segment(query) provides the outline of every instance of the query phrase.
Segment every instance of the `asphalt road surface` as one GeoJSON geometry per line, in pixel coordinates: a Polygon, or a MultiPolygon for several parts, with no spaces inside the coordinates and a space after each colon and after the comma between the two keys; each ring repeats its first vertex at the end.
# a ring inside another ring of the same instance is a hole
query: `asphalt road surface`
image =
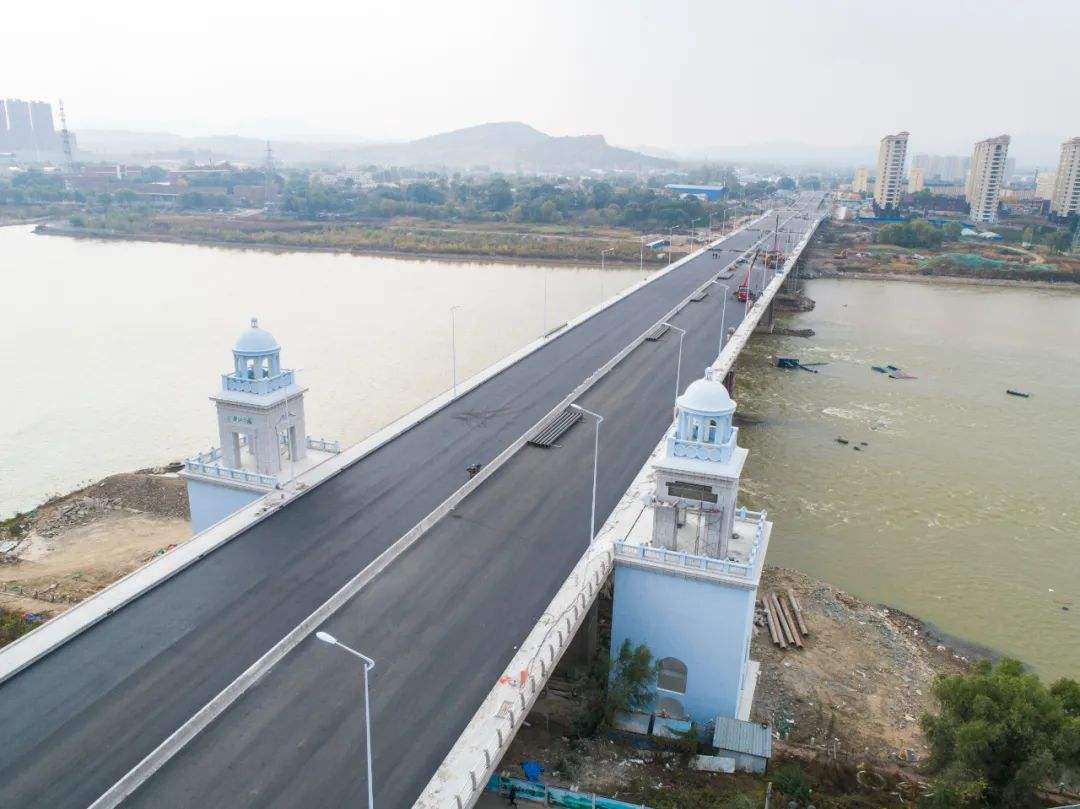
{"type": "MultiPolygon", "coordinates": [[[[467,464],[488,462],[535,423],[573,388],[737,255],[730,251],[721,262],[704,255],[633,294],[514,365],[0,686],[0,715],[6,744],[0,747],[0,807],[86,807],[343,584],[465,482],[467,464]]],[[[407,806],[416,797],[582,552],[586,542],[592,468],[592,424],[582,421],[551,450],[526,447],[335,615],[326,628],[378,660],[372,681],[376,801],[383,806],[407,806]]],[[[127,806],[355,806],[365,791],[360,670],[340,651],[307,639],[131,797],[127,806]]],[[[581,400],[605,415],[601,444],[598,523],[611,511],[670,421],[677,333],[639,347],[581,400]]],[[[717,290],[688,307],[673,322],[687,330],[683,358],[683,388],[716,356],[721,299],[728,304],[727,325],[737,325],[743,306],[717,290]]],[[[742,251],[760,236],[757,232],[735,235],[723,247],[742,251]]],[[[809,220],[793,219],[788,228],[804,229],[809,220]]]]}

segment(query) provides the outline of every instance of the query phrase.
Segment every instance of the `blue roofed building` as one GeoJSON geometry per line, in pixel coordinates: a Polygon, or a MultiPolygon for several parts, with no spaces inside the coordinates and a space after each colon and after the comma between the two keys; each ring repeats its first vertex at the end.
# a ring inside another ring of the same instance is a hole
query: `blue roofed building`
{"type": "Polygon", "coordinates": [[[668,184],[664,186],[666,190],[680,197],[687,196],[691,196],[696,197],[704,201],[716,201],[722,198],[726,192],[726,186],[684,184],[668,184]]]}

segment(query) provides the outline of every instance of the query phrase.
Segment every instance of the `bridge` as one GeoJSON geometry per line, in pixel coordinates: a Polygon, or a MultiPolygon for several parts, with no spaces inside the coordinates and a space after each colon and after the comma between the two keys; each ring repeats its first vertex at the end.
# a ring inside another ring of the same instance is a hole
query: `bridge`
{"type": "MultiPolygon", "coordinates": [[[[573,401],[604,416],[597,477],[597,524],[607,521],[670,422],[680,347],[682,389],[717,360],[722,325],[739,328],[725,350],[728,367],[747,336],[746,307],[729,293],[744,275],[732,266],[745,251],[772,240],[775,221],[784,242],[803,244],[821,216],[822,195],[801,195],[793,204],[683,259],[416,414],[304,476],[282,499],[253,506],[198,536],[179,550],[0,651],[0,711],[7,743],[0,748],[0,805],[22,807],[338,806],[354,803],[366,793],[360,672],[311,636],[322,628],[378,661],[371,680],[375,799],[380,806],[470,806],[487,775],[478,764],[456,771],[453,763],[484,702],[546,610],[577,580],[588,559],[594,435],[591,423],[572,427],[549,449],[528,445],[528,439],[573,401]],[[657,339],[645,339],[663,321],[686,331],[682,342],[672,330],[657,339]],[[482,463],[481,473],[468,481],[465,467],[482,463]]],[[[771,272],[750,321],[760,320],[782,278],[771,272]]],[[[519,710],[499,739],[508,744],[519,710]]]]}

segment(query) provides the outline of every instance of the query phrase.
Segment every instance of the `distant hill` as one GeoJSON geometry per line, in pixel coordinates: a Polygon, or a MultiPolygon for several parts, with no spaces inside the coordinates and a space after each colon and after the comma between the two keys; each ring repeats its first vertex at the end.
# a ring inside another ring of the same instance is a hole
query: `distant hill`
{"type": "MultiPolygon", "coordinates": [[[[275,159],[288,163],[342,163],[458,170],[486,168],[491,170],[554,173],[574,173],[592,170],[643,170],[673,168],[678,162],[609,145],[602,135],[551,136],[520,122],[489,123],[400,143],[363,144],[308,143],[289,141],[272,141],[275,159]]],[[[77,133],[82,152],[109,159],[123,159],[144,162],[155,159],[194,159],[237,160],[250,163],[261,162],[265,149],[265,141],[234,136],[184,137],[168,133],[142,133],[108,130],[88,130],[77,133]]]]}
{"type": "Polygon", "coordinates": [[[609,145],[602,135],[569,136],[555,137],[520,122],[505,122],[484,124],[403,143],[372,146],[359,150],[371,162],[381,164],[453,168],[462,169],[485,167],[495,170],[538,172],[578,172],[592,169],[615,170],[645,170],[674,167],[676,162],[609,145]]]}

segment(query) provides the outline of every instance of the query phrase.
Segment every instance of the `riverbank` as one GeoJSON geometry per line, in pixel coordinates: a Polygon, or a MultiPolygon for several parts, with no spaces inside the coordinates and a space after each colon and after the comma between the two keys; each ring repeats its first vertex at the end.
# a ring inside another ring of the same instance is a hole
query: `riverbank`
{"type": "MultiPolygon", "coordinates": [[[[929,751],[918,721],[923,714],[938,710],[932,691],[935,678],[968,671],[973,660],[969,652],[951,646],[920,621],[901,612],[854,597],[828,583],[790,569],[766,567],[759,593],[791,589],[796,595],[809,630],[803,649],[782,651],[771,642],[760,605],[755,619],[750,658],[762,664],[751,718],[772,725],[773,756],[767,777],[700,772],[687,765],[693,752],[708,752],[684,741],[653,750],[624,735],[596,725],[604,677],[578,663],[561,662],[496,771],[520,777],[520,761],[540,761],[546,769],[544,780],[551,785],[653,806],[729,807],[735,795],[751,796],[759,806],[768,780],[773,782],[773,801],[802,774],[819,801],[857,795],[868,803],[836,804],[877,806],[893,801],[899,783],[913,795],[923,778],[917,770],[929,751]],[[857,781],[856,770],[875,773],[872,780],[857,781]]],[[[602,595],[598,608],[602,658],[610,641],[610,598],[602,595]]]]}
{"type": "Polygon", "coordinates": [[[359,223],[335,223],[272,219],[242,215],[217,216],[203,215],[160,214],[155,216],[73,216],[70,223],[56,220],[37,226],[37,234],[126,241],[155,242],[286,252],[299,251],[435,259],[472,262],[537,263],[556,266],[595,266],[602,252],[606,255],[605,265],[613,269],[638,268],[655,269],[697,247],[685,238],[664,254],[643,250],[639,234],[615,228],[586,229],[548,226],[460,224],[411,220],[359,223]]]}
{"type": "Polygon", "coordinates": [[[883,226],[875,223],[830,220],[824,223],[805,253],[804,265],[799,275],[804,278],[857,278],[873,280],[898,280],[922,283],[973,284],[992,286],[1021,286],[1050,289],[1067,288],[1080,290],[1080,257],[1058,252],[1043,244],[1023,246],[1002,241],[971,238],[944,241],[939,246],[911,248],[878,242],[883,226]]]}
{"type": "Polygon", "coordinates": [[[929,276],[898,273],[826,271],[816,270],[808,272],[802,276],[804,280],[829,279],[864,281],[895,281],[918,284],[937,285],[1004,287],[1054,290],[1072,293],[1080,293],[1080,283],[1072,282],[1052,282],[1048,281],[965,277],[957,276],[929,276]]]}
{"type": "Polygon", "coordinates": [[[191,537],[186,488],[173,466],[114,475],[67,494],[52,498],[29,512],[16,515],[0,523],[0,610],[22,618],[25,632],[41,621],[59,614],[191,537]]]}

